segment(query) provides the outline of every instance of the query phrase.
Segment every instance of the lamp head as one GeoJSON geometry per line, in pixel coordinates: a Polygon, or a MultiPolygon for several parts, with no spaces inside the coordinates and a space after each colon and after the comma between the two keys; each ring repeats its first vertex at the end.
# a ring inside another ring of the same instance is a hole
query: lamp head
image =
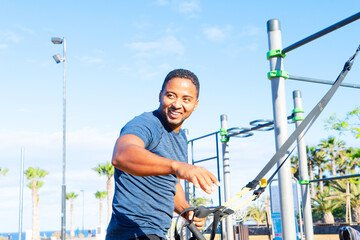
{"type": "Polygon", "coordinates": [[[57,37],[52,37],[51,40],[54,44],[62,44],[64,39],[57,37]]]}
{"type": "Polygon", "coordinates": [[[63,58],[60,58],[62,57],[58,54],[54,55],[53,56],[53,57],[57,64],[61,62],[62,60],[63,62],[63,58]]]}

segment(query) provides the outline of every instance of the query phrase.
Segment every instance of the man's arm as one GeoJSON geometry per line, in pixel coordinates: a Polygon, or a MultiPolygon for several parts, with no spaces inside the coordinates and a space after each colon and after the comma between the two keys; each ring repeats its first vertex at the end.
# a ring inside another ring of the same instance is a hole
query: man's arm
{"type": "MultiPolygon", "coordinates": [[[[179,214],[185,209],[190,207],[186,200],[184,191],[180,183],[180,179],[176,185],[176,194],[174,198],[175,204],[175,212],[179,214]]],[[[193,218],[193,221],[193,222],[198,229],[201,230],[202,230],[205,224],[205,218],[201,218],[193,217],[193,211],[191,211],[184,214],[186,215],[181,217],[183,217],[188,220],[188,221],[193,218]]]]}
{"type": "Polygon", "coordinates": [[[202,188],[207,193],[212,193],[215,189],[214,184],[220,186],[219,182],[214,175],[204,168],[165,158],[152,153],[145,149],[145,143],[138,137],[131,134],[126,134],[119,137],[116,143],[113,154],[112,163],[115,167],[125,172],[138,176],[145,176],[162,175],[175,174],[178,178],[187,180],[193,183],[198,188],[202,188]]]}

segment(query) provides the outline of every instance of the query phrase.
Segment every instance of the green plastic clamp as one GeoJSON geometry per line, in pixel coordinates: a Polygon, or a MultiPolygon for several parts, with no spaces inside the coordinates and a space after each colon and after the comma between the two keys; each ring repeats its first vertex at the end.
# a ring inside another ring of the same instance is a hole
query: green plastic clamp
{"type": "Polygon", "coordinates": [[[220,141],[223,142],[229,142],[229,138],[225,137],[223,138],[221,138],[220,141]]]}
{"type": "Polygon", "coordinates": [[[306,118],[302,115],[303,112],[304,114],[304,109],[302,108],[295,108],[292,110],[293,116],[292,121],[294,122],[298,121],[302,121],[306,118]],[[296,113],[300,113],[301,115],[295,115],[296,113]]]}
{"type": "Polygon", "coordinates": [[[307,185],[310,184],[310,180],[299,180],[299,184],[303,185],[307,185]]]}
{"type": "Polygon", "coordinates": [[[298,121],[302,121],[306,118],[303,116],[294,116],[292,119],[293,122],[298,121]]]}
{"type": "Polygon", "coordinates": [[[286,56],[286,53],[284,53],[283,54],[282,49],[274,49],[276,50],[271,50],[267,52],[267,57],[268,61],[271,57],[279,57],[279,56],[283,58],[286,56]]]}
{"type": "Polygon", "coordinates": [[[304,113],[305,112],[303,108],[294,108],[292,111],[293,115],[295,113],[304,113]]]}
{"type": "Polygon", "coordinates": [[[271,78],[278,77],[282,77],[286,79],[290,78],[289,77],[289,73],[285,71],[281,70],[275,70],[268,72],[268,79],[272,80],[271,79],[271,78]]]}
{"type": "Polygon", "coordinates": [[[221,128],[220,131],[220,135],[223,136],[220,140],[222,142],[228,142],[229,140],[229,138],[225,136],[227,136],[227,129],[223,128],[221,128]]]}

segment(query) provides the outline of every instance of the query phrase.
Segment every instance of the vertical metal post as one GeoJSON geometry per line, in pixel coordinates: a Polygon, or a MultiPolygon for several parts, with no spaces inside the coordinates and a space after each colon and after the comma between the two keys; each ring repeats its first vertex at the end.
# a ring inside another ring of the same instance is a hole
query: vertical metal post
{"type": "MultiPolygon", "coordinates": [[[[186,201],[190,204],[190,187],[189,182],[185,180],[184,183],[184,187],[185,197],[186,201]]],[[[193,154],[192,150],[191,150],[193,146],[192,141],[190,146],[190,144],[188,144],[188,162],[189,164],[193,164],[194,163],[190,160],[190,156],[189,154],[191,151],[191,156],[193,156],[193,154]]],[[[191,236],[190,232],[187,228],[185,235],[186,235],[186,239],[189,239],[191,236]]],[[[189,134],[189,129],[184,129],[184,132],[186,136],[188,142],[189,134]]],[[[185,233],[180,233],[183,234],[185,233]]]]}
{"type": "Polygon", "coordinates": [[[18,239],[21,240],[22,240],[22,232],[23,214],[23,195],[24,177],[24,148],[21,148],[21,153],[20,170],[20,186],[19,203],[19,234],[18,239]]]}
{"type": "MultiPolygon", "coordinates": [[[[290,240],[295,240],[296,236],[294,204],[292,190],[291,172],[290,163],[288,160],[280,170],[278,174],[279,179],[280,195],[281,211],[282,233],[283,239],[290,240]]],[[[286,140],[288,136],[286,107],[285,88],[284,77],[275,77],[271,79],[273,107],[275,138],[276,150],[278,150],[286,140]]],[[[272,19],[267,22],[268,41],[269,43],[269,50],[275,50],[282,49],[280,23],[278,19],[272,19]]],[[[281,56],[276,57],[272,57],[269,59],[270,63],[270,71],[277,70],[283,70],[283,60],[281,56]]],[[[279,160],[278,167],[284,159],[284,157],[279,160]]]]}
{"type": "MultiPolygon", "coordinates": [[[[302,205],[304,220],[304,231],[306,240],[314,240],[313,223],[310,196],[309,184],[305,185],[301,185],[301,193],[302,205]]],[[[308,171],[307,160],[306,147],[305,140],[302,132],[299,136],[297,141],[298,149],[299,168],[300,174],[300,180],[309,180],[308,171]]],[[[293,100],[295,109],[302,109],[302,100],[301,93],[298,89],[293,92],[293,100]]],[[[294,117],[302,117],[304,115],[300,112],[294,111],[294,117]]],[[[301,118],[297,119],[296,119],[295,123],[297,128],[302,122],[301,118]]]]}
{"type": "Polygon", "coordinates": [[[61,230],[61,240],[65,240],[66,236],[66,184],[65,179],[66,179],[65,175],[66,171],[66,40],[64,36],[63,41],[63,144],[62,165],[62,173],[63,177],[62,182],[62,199],[61,230]]]}
{"type": "MultiPolygon", "coordinates": [[[[190,190],[189,183],[188,181],[184,181],[185,193],[185,197],[187,202],[190,203],[190,190]]],[[[189,131],[188,129],[184,129],[184,132],[187,138],[187,141],[189,136],[189,131]]],[[[189,153],[188,155],[188,163],[191,164],[190,159],[189,153]]],[[[190,146],[188,143],[188,154],[190,151],[190,146]]]]}
{"type": "MultiPolygon", "coordinates": [[[[230,187],[230,171],[229,150],[229,144],[228,140],[224,140],[222,137],[223,163],[224,184],[225,202],[229,200],[230,200],[231,196],[230,187]]],[[[234,236],[233,232],[233,228],[232,217],[230,216],[226,218],[226,237],[224,237],[228,240],[233,240],[233,236],[234,236]]],[[[221,121],[221,128],[227,130],[227,115],[223,113],[220,117],[221,121]]]]}
{"type": "Polygon", "coordinates": [[[84,190],[80,190],[82,193],[82,199],[83,197],[82,202],[82,232],[85,237],[84,226],[84,190]]]}

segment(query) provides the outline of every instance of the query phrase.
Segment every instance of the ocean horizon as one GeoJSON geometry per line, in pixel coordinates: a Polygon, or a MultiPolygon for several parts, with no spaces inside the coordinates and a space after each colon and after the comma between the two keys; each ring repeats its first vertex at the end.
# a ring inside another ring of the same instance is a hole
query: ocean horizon
{"type": "MultiPolygon", "coordinates": [[[[9,240],[9,236],[11,236],[10,240],[19,240],[19,233],[17,232],[6,232],[4,233],[0,233],[0,235],[8,239],[9,240]]],[[[83,234],[85,238],[93,236],[95,236],[96,232],[96,229],[84,229],[84,231],[79,229],[79,234],[83,234]]],[[[52,234],[56,232],[60,232],[60,230],[56,231],[40,231],[40,237],[43,238],[50,238],[52,234]]],[[[26,236],[26,232],[22,232],[21,236],[21,240],[25,240],[26,236]]],[[[70,235],[70,231],[68,230],[67,229],[66,234],[70,235]]],[[[75,235],[77,235],[76,233],[76,229],[75,231],[75,235]]]]}

